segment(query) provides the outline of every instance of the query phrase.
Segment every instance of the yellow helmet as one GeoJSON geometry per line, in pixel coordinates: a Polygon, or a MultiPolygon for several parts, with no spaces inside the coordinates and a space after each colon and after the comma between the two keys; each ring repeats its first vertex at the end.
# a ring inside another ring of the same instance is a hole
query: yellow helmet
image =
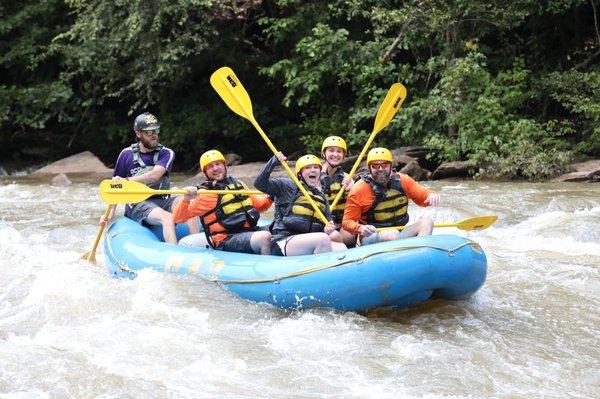
{"type": "Polygon", "coordinates": [[[346,143],[344,139],[338,136],[329,136],[324,140],[322,144],[321,151],[322,152],[328,147],[335,146],[333,147],[338,147],[342,148],[346,153],[347,151],[347,147],[346,143]]]}
{"type": "Polygon", "coordinates": [[[305,167],[311,165],[317,165],[321,168],[321,162],[319,158],[311,154],[308,154],[303,156],[298,159],[295,165],[295,170],[296,174],[300,173],[301,169],[305,167]]]}
{"type": "Polygon", "coordinates": [[[386,161],[391,163],[393,162],[393,158],[392,154],[388,149],[380,147],[378,147],[370,150],[367,156],[367,164],[369,164],[374,161],[386,161]]]}
{"type": "Polygon", "coordinates": [[[222,161],[226,164],[225,158],[221,152],[217,150],[210,150],[203,153],[200,158],[200,167],[203,172],[206,166],[212,162],[217,161],[222,161]]]}

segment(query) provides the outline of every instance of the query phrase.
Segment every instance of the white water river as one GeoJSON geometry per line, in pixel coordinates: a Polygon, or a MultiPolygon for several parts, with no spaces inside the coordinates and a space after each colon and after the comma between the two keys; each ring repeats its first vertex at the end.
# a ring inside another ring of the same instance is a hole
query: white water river
{"type": "MultiPolygon", "coordinates": [[[[241,300],[214,284],[191,276],[175,276],[144,270],[134,281],[112,278],[105,269],[101,245],[98,251],[98,268],[78,259],[90,249],[98,228],[97,221],[105,206],[98,197],[97,185],[78,182],[64,189],[7,177],[0,182],[0,398],[274,398],[416,398],[463,397],[486,398],[588,398],[600,396],[600,184],[577,183],[535,183],[439,182],[426,183],[443,194],[443,206],[427,209],[437,222],[457,221],[477,215],[498,214],[499,222],[483,232],[468,232],[445,228],[435,232],[465,235],[480,243],[488,255],[488,277],[484,287],[469,300],[456,302],[434,301],[410,310],[377,310],[362,314],[325,310],[285,311],[241,300]]],[[[413,216],[426,211],[412,205],[413,216]]]]}

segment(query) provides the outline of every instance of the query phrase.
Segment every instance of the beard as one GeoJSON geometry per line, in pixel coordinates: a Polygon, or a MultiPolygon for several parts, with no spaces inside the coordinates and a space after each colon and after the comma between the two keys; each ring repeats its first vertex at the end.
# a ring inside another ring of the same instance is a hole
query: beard
{"type": "Polygon", "coordinates": [[[383,185],[386,184],[389,179],[391,174],[391,170],[383,170],[377,169],[379,170],[373,170],[371,171],[371,175],[374,181],[379,184],[383,185]]]}
{"type": "Polygon", "coordinates": [[[157,147],[159,142],[157,138],[153,137],[148,137],[143,134],[141,134],[139,138],[144,147],[150,150],[155,150],[157,147]]]}

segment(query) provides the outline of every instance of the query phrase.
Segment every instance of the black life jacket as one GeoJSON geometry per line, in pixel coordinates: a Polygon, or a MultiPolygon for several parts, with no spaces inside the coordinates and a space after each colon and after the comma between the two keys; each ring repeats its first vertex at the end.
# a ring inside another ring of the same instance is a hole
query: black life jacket
{"type": "MultiPolygon", "coordinates": [[[[294,195],[294,199],[282,212],[280,217],[287,231],[278,233],[286,235],[290,235],[314,232],[322,232],[324,229],[324,225],[317,215],[310,203],[297,187],[294,195]]],[[[302,183],[312,199],[323,214],[325,214],[327,203],[327,199],[323,193],[316,188],[312,188],[302,183]]]]}
{"type": "MultiPolygon", "coordinates": [[[[153,161],[154,165],[148,167],[142,159],[140,155],[139,143],[133,143],[131,147],[133,158],[134,163],[140,166],[138,170],[135,172],[134,176],[140,175],[148,172],[152,170],[158,161],[160,151],[163,149],[163,145],[159,143],[153,154],[153,161]]],[[[158,181],[148,185],[150,188],[163,190],[168,190],[170,186],[169,172],[167,170],[165,173],[158,181]]],[[[165,198],[169,196],[166,194],[165,198]]]]}
{"type": "Polygon", "coordinates": [[[400,177],[397,173],[393,172],[392,177],[386,186],[376,183],[372,178],[370,174],[366,174],[362,178],[366,183],[370,184],[375,194],[375,200],[371,206],[362,216],[367,223],[376,227],[402,226],[407,224],[409,220],[409,216],[407,212],[408,206],[408,199],[402,187],[400,177]]]}
{"type": "MultiPolygon", "coordinates": [[[[339,191],[343,189],[342,182],[345,176],[344,172],[341,167],[337,167],[332,176],[329,176],[329,174],[325,172],[321,172],[321,181],[323,188],[323,192],[331,205],[332,204],[339,191]]],[[[346,198],[347,200],[347,193],[345,190],[335,207],[330,210],[333,218],[334,223],[338,224],[342,222],[346,198]]]]}
{"type": "MultiPolygon", "coordinates": [[[[200,219],[209,243],[213,246],[211,237],[215,234],[220,233],[234,234],[245,231],[254,231],[260,217],[259,213],[254,207],[251,199],[248,195],[236,194],[223,194],[218,196],[216,206],[211,210],[200,216],[200,219]],[[212,221],[206,220],[208,215],[214,213],[215,217],[212,221]]],[[[210,181],[205,182],[197,188],[211,190],[244,190],[245,188],[237,178],[229,176],[220,182],[210,181]]]]}

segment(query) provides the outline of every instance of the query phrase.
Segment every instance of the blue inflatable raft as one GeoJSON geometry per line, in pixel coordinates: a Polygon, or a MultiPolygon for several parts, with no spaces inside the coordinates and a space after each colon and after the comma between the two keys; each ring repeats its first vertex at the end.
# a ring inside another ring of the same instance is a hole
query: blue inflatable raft
{"type": "MultiPolygon", "coordinates": [[[[289,257],[266,256],[218,251],[208,248],[191,248],[163,243],[153,231],[127,218],[119,218],[107,228],[104,243],[104,251],[109,271],[117,276],[133,278],[138,270],[149,268],[168,273],[196,275],[224,286],[239,297],[252,301],[268,303],[279,308],[301,308],[326,307],[349,311],[360,311],[380,307],[405,308],[433,298],[456,300],[468,298],[484,284],[487,271],[486,256],[478,244],[466,238],[453,235],[435,235],[427,237],[418,237],[360,247],[341,252],[289,257]]],[[[178,228],[178,235],[184,234],[183,230],[178,228]]]]}

